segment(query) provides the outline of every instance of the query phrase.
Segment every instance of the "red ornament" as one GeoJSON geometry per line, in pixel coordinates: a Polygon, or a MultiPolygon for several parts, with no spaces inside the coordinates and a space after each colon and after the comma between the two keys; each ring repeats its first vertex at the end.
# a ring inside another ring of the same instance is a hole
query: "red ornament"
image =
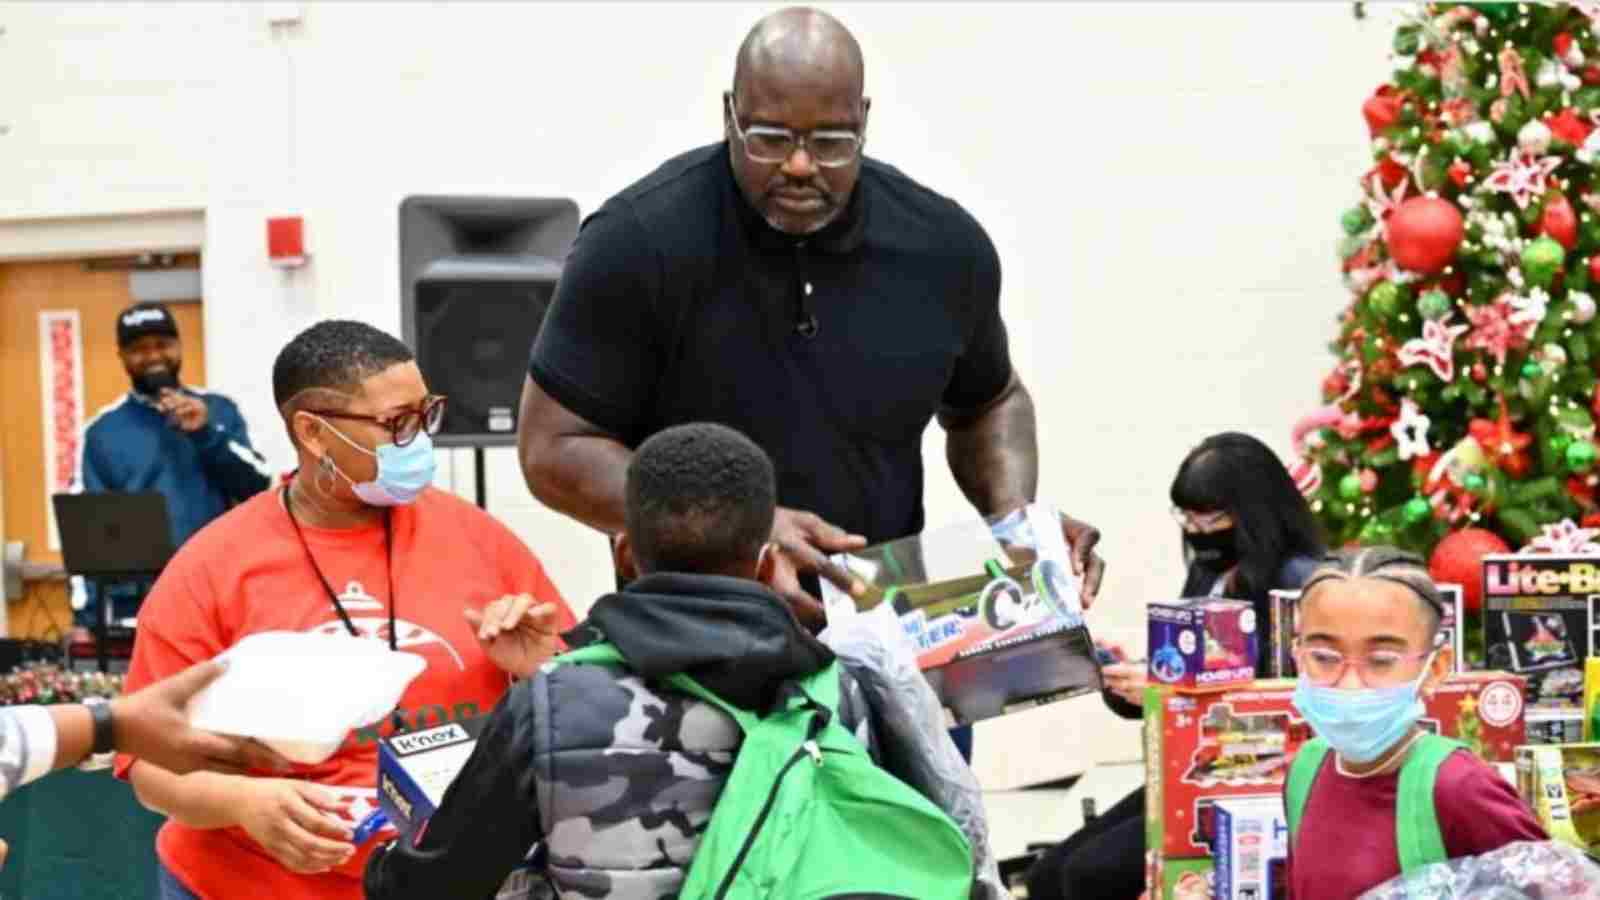
{"type": "Polygon", "coordinates": [[[1596,281],[1600,281],[1600,256],[1591,256],[1588,260],[1588,269],[1591,280],[1596,281]]]}
{"type": "Polygon", "coordinates": [[[1370,136],[1375,138],[1398,121],[1403,104],[1403,99],[1397,90],[1391,86],[1385,84],[1362,104],[1362,114],[1368,126],[1370,136]]]}
{"type": "Polygon", "coordinates": [[[1322,385],[1322,390],[1324,401],[1330,401],[1343,395],[1349,387],[1349,380],[1342,368],[1333,372],[1324,379],[1322,385]]]}
{"type": "Polygon", "coordinates": [[[1465,188],[1473,172],[1471,164],[1461,159],[1456,159],[1447,169],[1448,175],[1457,188],[1465,188]]]}
{"type": "Polygon", "coordinates": [[[1467,611],[1476,612],[1482,608],[1482,581],[1481,560],[1486,555],[1510,552],[1510,547],[1497,535],[1483,528],[1467,528],[1448,535],[1436,546],[1429,561],[1429,570],[1436,582],[1458,584],[1462,586],[1464,607],[1467,611]]]}
{"type": "Polygon", "coordinates": [[[1588,484],[1588,476],[1575,476],[1568,477],[1566,484],[1568,495],[1584,509],[1591,509],[1595,507],[1594,487],[1588,484]]]}
{"type": "Polygon", "coordinates": [[[1584,516],[1580,522],[1581,527],[1588,528],[1600,527],[1600,513],[1591,513],[1584,516]]]}
{"type": "Polygon", "coordinates": [[[1537,226],[1537,232],[1547,235],[1557,241],[1566,249],[1570,251],[1576,246],[1578,237],[1578,221],[1576,213],[1564,194],[1557,191],[1549,195],[1537,226]]]}
{"type": "Polygon", "coordinates": [[[1474,381],[1480,384],[1484,383],[1488,376],[1488,371],[1486,365],[1481,362],[1475,362],[1471,369],[1471,376],[1474,381]]]}
{"type": "Polygon", "coordinates": [[[1400,184],[1409,177],[1409,170],[1391,156],[1387,155],[1378,163],[1377,171],[1384,187],[1392,189],[1400,184]]]}
{"type": "Polygon", "coordinates": [[[1413,484],[1426,493],[1431,493],[1437,488],[1437,484],[1428,480],[1432,470],[1442,455],[1440,451],[1433,451],[1425,455],[1413,458],[1412,467],[1413,484]]]}
{"type": "Polygon", "coordinates": [[[1438,272],[1450,264],[1465,234],[1463,217],[1454,203],[1437,197],[1420,196],[1404,200],[1389,218],[1386,228],[1386,243],[1391,256],[1401,268],[1428,274],[1438,272]]]}
{"type": "Polygon", "coordinates": [[[1342,268],[1346,272],[1370,268],[1377,263],[1377,243],[1368,243],[1360,250],[1345,261],[1342,268]]]}
{"type": "Polygon", "coordinates": [[[1600,384],[1597,384],[1591,402],[1591,411],[1596,417],[1600,417],[1600,384]]]}
{"type": "Polygon", "coordinates": [[[1469,433],[1500,468],[1513,478],[1520,479],[1526,475],[1531,465],[1526,449],[1532,441],[1532,435],[1516,431],[1510,418],[1503,396],[1500,400],[1500,414],[1497,420],[1478,418],[1471,419],[1468,427],[1469,433]]]}
{"type": "Polygon", "coordinates": [[[1591,85],[1600,84],[1600,66],[1586,66],[1582,73],[1582,78],[1585,83],[1591,85]]]}
{"type": "Polygon", "coordinates": [[[1588,121],[1578,115],[1575,109],[1568,107],[1555,114],[1547,116],[1543,121],[1550,130],[1553,137],[1575,148],[1582,146],[1594,128],[1588,121]]]}
{"type": "Polygon", "coordinates": [[[1557,57],[1565,57],[1570,50],[1573,44],[1573,39],[1570,33],[1566,32],[1560,32],[1553,37],[1552,46],[1557,57]]]}

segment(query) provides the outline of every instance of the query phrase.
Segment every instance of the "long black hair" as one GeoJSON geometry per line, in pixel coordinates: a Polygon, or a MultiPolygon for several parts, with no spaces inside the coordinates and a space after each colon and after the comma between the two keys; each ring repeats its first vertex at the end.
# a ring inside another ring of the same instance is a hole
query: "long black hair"
{"type": "Polygon", "coordinates": [[[1181,509],[1197,512],[1226,511],[1232,518],[1239,561],[1237,590],[1251,595],[1272,589],[1286,561],[1295,556],[1322,557],[1324,546],[1317,523],[1307,503],[1277,455],[1258,439],[1244,433],[1228,432],[1211,436],[1190,452],[1178,469],[1170,490],[1171,502],[1181,509]]]}

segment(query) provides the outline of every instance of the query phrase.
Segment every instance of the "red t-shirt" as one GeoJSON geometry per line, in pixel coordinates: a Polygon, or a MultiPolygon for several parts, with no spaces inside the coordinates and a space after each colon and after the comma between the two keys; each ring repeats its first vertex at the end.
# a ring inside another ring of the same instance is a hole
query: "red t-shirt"
{"type": "MultiPolygon", "coordinates": [[[[251,633],[276,630],[348,633],[307,555],[307,546],[361,635],[388,643],[389,604],[394,601],[398,649],[422,656],[429,664],[404,693],[399,708],[408,725],[420,728],[491,711],[510,681],[483,653],[463,609],[480,609],[504,595],[522,593],[559,605],[563,631],[575,620],[536,558],[514,534],[481,510],[448,493],[428,489],[414,505],[393,509],[392,595],[383,524],[352,530],[325,530],[302,526],[306,546],[297,537],[278,492],[264,492],[219,518],[184,544],[155,584],[140,612],[138,634],[126,687],[130,692],[216,655],[251,633]]],[[[360,900],[362,874],[371,849],[394,833],[379,834],[337,870],[313,877],[289,872],[240,829],[197,830],[169,821],[157,837],[158,856],[189,888],[207,900],[249,896],[327,900],[360,900]]],[[[377,735],[393,730],[391,720],[351,733],[334,757],[315,767],[297,767],[292,776],[320,784],[347,806],[347,823],[353,826],[376,807],[377,735]]],[[[120,756],[116,773],[123,778],[134,760],[120,756]]]]}
{"type": "MultiPolygon", "coordinates": [[[[1330,753],[1309,792],[1302,819],[1289,856],[1290,896],[1295,900],[1349,900],[1401,874],[1396,840],[1396,807],[1400,770],[1366,779],[1352,778],[1339,773],[1330,753]]],[[[1547,840],[1544,830],[1510,784],[1500,774],[1468,752],[1452,753],[1439,769],[1434,788],[1434,804],[1447,855],[1451,858],[1480,855],[1513,842],[1547,840]]]]}

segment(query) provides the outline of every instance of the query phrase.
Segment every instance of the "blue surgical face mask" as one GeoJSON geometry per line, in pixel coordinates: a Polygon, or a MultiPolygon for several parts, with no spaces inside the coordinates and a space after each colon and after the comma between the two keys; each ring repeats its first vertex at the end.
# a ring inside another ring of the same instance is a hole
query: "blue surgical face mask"
{"type": "Polygon", "coordinates": [[[1298,680],[1293,702],[1318,736],[1326,740],[1335,752],[1350,763],[1363,764],[1374,762],[1399,742],[1416,724],[1424,712],[1421,689],[1433,657],[1431,653],[1421,673],[1413,682],[1385,688],[1346,689],[1313,685],[1303,674],[1298,680]]]}
{"type": "Polygon", "coordinates": [[[436,462],[430,435],[420,431],[412,441],[402,448],[391,443],[379,445],[375,451],[361,447],[333,426],[323,422],[350,446],[377,459],[377,474],[373,481],[357,483],[352,480],[334,465],[334,470],[349,482],[356,497],[371,506],[389,507],[408,505],[414,502],[423,490],[433,483],[436,462]]]}

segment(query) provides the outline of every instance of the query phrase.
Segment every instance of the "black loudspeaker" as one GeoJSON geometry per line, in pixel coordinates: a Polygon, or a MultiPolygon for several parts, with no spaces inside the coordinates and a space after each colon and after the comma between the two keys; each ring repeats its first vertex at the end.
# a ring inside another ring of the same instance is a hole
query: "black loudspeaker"
{"type": "Polygon", "coordinates": [[[434,444],[445,447],[514,445],[518,407],[529,355],[579,225],[578,206],[571,199],[471,196],[410,196],[400,204],[400,240],[402,337],[417,355],[419,366],[432,391],[449,397],[445,418],[434,444]]]}

